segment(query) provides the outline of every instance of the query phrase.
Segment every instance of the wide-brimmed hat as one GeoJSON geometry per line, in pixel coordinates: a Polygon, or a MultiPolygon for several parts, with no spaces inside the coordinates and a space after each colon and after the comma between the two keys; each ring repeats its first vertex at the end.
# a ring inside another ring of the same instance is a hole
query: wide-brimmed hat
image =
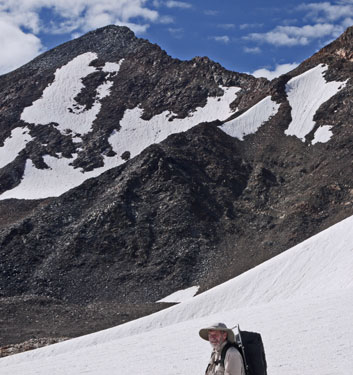
{"type": "Polygon", "coordinates": [[[216,323],[206,328],[201,329],[199,332],[200,337],[205,340],[209,341],[208,334],[209,331],[211,330],[218,331],[222,331],[227,332],[227,340],[232,343],[236,342],[235,341],[235,337],[234,332],[223,323],[216,323]]]}

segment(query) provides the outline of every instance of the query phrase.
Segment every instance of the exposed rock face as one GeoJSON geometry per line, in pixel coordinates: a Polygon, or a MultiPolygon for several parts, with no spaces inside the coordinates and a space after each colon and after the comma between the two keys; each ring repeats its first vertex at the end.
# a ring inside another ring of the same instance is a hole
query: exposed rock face
{"type": "Polygon", "coordinates": [[[251,169],[238,155],[234,140],[215,127],[203,126],[193,132],[174,135],[163,145],[154,145],[125,165],[107,172],[97,179],[88,180],[79,188],[69,192],[34,211],[30,217],[3,233],[1,249],[9,248],[3,270],[9,274],[14,267],[20,270],[20,275],[3,280],[2,288],[22,293],[23,289],[32,294],[42,294],[77,302],[90,302],[98,297],[103,300],[117,299],[125,302],[152,301],[162,297],[171,289],[197,282],[195,276],[205,271],[203,262],[207,260],[224,234],[218,223],[225,214],[232,215],[232,202],[236,201],[245,188],[251,169]],[[22,237],[17,235],[21,232],[25,237],[25,246],[22,237]]]}
{"type": "Polygon", "coordinates": [[[42,337],[44,338],[35,339],[31,339],[22,343],[13,345],[8,345],[1,347],[0,348],[0,358],[16,354],[27,351],[50,345],[61,342],[66,340],[67,338],[62,337],[58,338],[50,338],[42,337]]]}
{"type": "MultiPolygon", "coordinates": [[[[134,158],[127,149],[120,157],[128,162],[109,170],[58,197],[38,200],[0,200],[0,297],[34,295],[57,300],[69,309],[80,304],[83,316],[92,302],[112,312],[114,306],[122,311],[130,310],[128,317],[133,319],[137,304],[143,304],[140,315],[149,312],[147,305],[181,288],[198,285],[204,290],[237,275],[313,235],[353,213],[353,183],[351,167],[353,161],[352,84],[353,65],[351,29],[291,72],[272,81],[227,71],[207,58],[196,58],[190,61],[174,60],[158,47],[136,37],[127,28],[107,27],[91,33],[48,52],[13,73],[1,77],[0,108],[0,142],[4,142],[16,127],[27,127],[32,138],[14,160],[0,170],[0,193],[20,184],[27,160],[31,160],[36,168],[47,168],[44,155],[71,157],[78,154],[72,165],[88,171],[103,165],[104,155],[116,157],[108,139],[112,132],[120,130],[120,122],[127,110],[140,106],[143,110],[142,116],[146,121],[165,111],[173,112],[175,118],[184,118],[198,107],[205,105],[208,97],[223,95],[223,87],[237,86],[240,90],[231,106],[234,110],[233,119],[239,118],[269,95],[280,108],[254,134],[246,135],[243,141],[228,135],[220,129],[221,121],[203,123],[185,132],[172,135],[161,143],[152,145],[134,158]],[[38,126],[26,123],[20,118],[24,109],[39,98],[48,83],[53,82],[55,71],[79,55],[93,51],[98,57],[90,63],[96,70],[84,79],[84,87],[76,97],[78,108],[92,109],[100,84],[113,81],[110,94],[101,101],[101,109],[93,123],[91,130],[75,141],[76,134],[60,131],[57,124],[38,126]],[[343,82],[338,92],[319,106],[314,116],[315,126],[303,139],[284,134],[293,118],[293,109],[288,98],[288,81],[320,65],[326,64],[325,80],[343,82]],[[329,141],[313,143],[317,129],[329,125],[333,135],[329,141]],[[122,63],[116,75],[108,73],[102,68],[107,62],[122,63]]],[[[53,336],[41,331],[41,337],[72,336],[57,330],[53,336]]],[[[106,325],[121,323],[122,319],[111,321],[105,316],[106,325]]],[[[23,342],[32,336],[19,336],[17,342],[23,342]]],[[[90,327],[99,328],[91,319],[90,327]]]]}

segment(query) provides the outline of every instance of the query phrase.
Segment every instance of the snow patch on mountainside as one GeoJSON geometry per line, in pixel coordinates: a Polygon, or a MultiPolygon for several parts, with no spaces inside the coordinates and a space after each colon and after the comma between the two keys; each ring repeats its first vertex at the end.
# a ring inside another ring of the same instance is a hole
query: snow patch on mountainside
{"type": "MultiPolygon", "coordinates": [[[[292,120],[287,130],[285,130],[285,134],[295,136],[305,142],[305,138],[313,129],[315,125],[313,118],[320,106],[345,87],[347,82],[327,82],[324,75],[329,66],[321,64],[290,80],[286,86],[286,90],[289,103],[292,109],[292,120]]],[[[320,139],[330,139],[326,137],[320,139]]]]}
{"type": "Polygon", "coordinates": [[[89,178],[97,177],[102,173],[116,166],[120,165],[123,161],[118,161],[113,157],[108,157],[104,155],[104,166],[85,173],[81,168],[73,168],[71,164],[75,159],[77,155],[74,154],[73,158],[64,158],[59,155],[56,158],[49,155],[43,155],[44,162],[48,165],[49,169],[37,169],[31,160],[26,160],[24,175],[20,184],[14,188],[5,192],[0,196],[0,200],[12,198],[23,199],[40,199],[55,196],[59,196],[69,190],[79,185],[89,178]]]}
{"type": "Polygon", "coordinates": [[[167,138],[169,135],[186,131],[198,124],[202,122],[209,122],[217,120],[225,120],[233,113],[229,106],[236,97],[236,93],[241,89],[237,87],[222,87],[224,93],[222,97],[208,97],[205,107],[199,107],[186,118],[175,118],[171,121],[168,120],[175,115],[173,112],[167,111],[153,117],[149,120],[145,120],[141,118],[144,109],[137,107],[130,110],[126,110],[123,118],[120,122],[121,130],[113,132],[109,138],[109,142],[112,146],[113,150],[120,156],[126,151],[130,152],[130,157],[134,157],[151,144],[160,142],[167,138]]]}
{"type": "Polygon", "coordinates": [[[312,140],[312,144],[319,143],[324,143],[328,142],[331,138],[333,134],[331,130],[332,128],[332,126],[326,125],[324,126],[322,126],[317,129],[314,135],[314,139],[312,140]]]}
{"type": "Polygon", "coordinates": [[[43,158],[44,162],[48,165],[49,169],[37,169],[29,158],[28,161],[27,159],[23,178],[20,184],[14,188],[5,192],[0,196],[0,200],[12,198],[23,199],[39,199],[51,196],[58,196],[64,193],[73,187],[79,185],[87,179],[93,177],[95,177],[106,170],[106,168],[101,168],[88,172],[84,173],[79,169],[75,169],[69,164],[73,162],[74,158],[69,159],[60,157],[56,158],[49,155],[44,155],[43,158]]]}
{"type": "MultiPolygon", "coordinates": [[[[109,157],[103,155],[104,166],[87,172],[79,168],[73,168],[72,163],[78,155],[71,158],[55,157],[45,154],[43,158],[49,169],[37,169],[31,160],[27,160],[24,175],[20,184],[14,188],[5,192],[0,196],[0,200],[12,198],[23,199],[37,199],[58,196],[79,185],[89,178],[96,177],[102,173],[125,162],[120,156],[126,151],[130,151],[130,157],[136,156],[151,144],[160,142],[172,134],[188,130],[201,122],[227,119],[233,113],[229,106],[235,100],[239,87],[222,87],[224,91],[223,97],[209,97],[204,107],[199,107],[186,118],[169,121],[170,116],[176,115],[171,112],[164,112],[153,117],[148,121],[141,119],[142,109],[138,107],[131,110],[126,110],[123,118],[120,122],[121,130],[113,132],[109,139],[113,149],[118,156],[109,157]]],[[[89,62],[95,58],[95,54],[88,53],[78,57],[65,66],[69,70],[63,76],[61,69],[53,84],[56,88],[48,92],[40,99],[34,103],[33,107],[28,107],[25,116],[28,122],[30,118],[29,113],[33,114],[32,120],[37,119],[54,121],[47,112],[55,102],[59,109],[54,115],[58,121],[62,118],[58,127],[62,132],[69,127],[72,131],[82,133],[82,125],[84,129],[89,130],[97,112],[84,111],[78,105],[72,112],[65,110],[73,107],[73,99],[82,88],[77,82],[91,71],[92,67],[88,67],[89,62]],[[68,74],[75,83],[72,89],[66,78],[68,74]],[[62,89],[65,95],[61,99],[59,93],[62,89]],[[81,119],[75,123],[74,119],[81,119]],[[88,112],[92,114],[84,115],[88,112]]],[[[99,98],[108,95],[111,83],[109,80],[98,88],[99,98]]],[[[104,68],[108,71],[116,72],[121,64],[107,63],[104,68]]],[[[100,109],[100,105],[97,101],[95,105],[96,110],[100,109]]],[[[79,141],[80,137],[76,137],[74,141],[79,141]]]]}
{"type": "Polygon", "coordinates": [[[353,267],[353,217],[350,217],[276,257],[231,280],[180,304],[146,317],[103,331],[51,346],[5,358],[0,360],[0,371],[2,375],[51,375],[81,374],[100,375],[113,373],[126,374],[184,375],[203,372],[208,362],[211,348],[207,342],[198,338],[199,329],[218,321],[224,321],[230,328],[238,323],[242,329],[261,332],[265,347],[269,375],[284,375],[350,374],[353,364],[352,353],[353,341],[353,280],[351,276],[353,267]]]}
{"type": "MultiPolygon", "coordinates": [[[[39,125],[44,125],[52,123],[58,123],[57,129],[64,134],[67,130],[83,135],[90,131],[93,123],[101,109],[101,100],[108,95],[113,84],[112,80],[108,80],[97,88],[97,97],[91,109],[88,110],[83,106],[77,103],[75,98],[81,91],[84,87],[82,80],[90,74],[96,72],[98,68],[88,65],[98,57],[95,53],[89,52],[78,56],[62,67],[56,70],[54,82],[44,90],[41,98],[36,101],[30,106],[24,109],[21,116],[21,120],[39,125]]],[[[108,72],[112,75],[117,73],[123,60],[118,63],[107,63],[102,70],[108,72]]]]}
{"type": "Polygon", "coordinates": [[[4,141],[4,145],[0,149],[0,168],[2,168],[13,161],[18,155],[20,151],[24,149],[26,145],[32,138],[29,133],[29,128],[21,128],[19,127],[12,130],[11,135],[4,141]]]}
{"type": "Polygon", "coordinates": [[[277,113],[280,105],[273,101],[272,101],[270,95],[259,102],[248,110],[243,114],[233,120],[227,122],[220,127],[224,132],[233,137],[243,140],[245,136],[256,133],[259,128],[273,116],[277,113]]]}
{"type": "Polygon", "coordinates": [[[199,288],[199,286],[194,286],[189,288],[182,290],[177,291],[168,296],[165,297],[157,302],[173,303],[177,303],[184,302],[194,297],[197,292],[199,288]]]}

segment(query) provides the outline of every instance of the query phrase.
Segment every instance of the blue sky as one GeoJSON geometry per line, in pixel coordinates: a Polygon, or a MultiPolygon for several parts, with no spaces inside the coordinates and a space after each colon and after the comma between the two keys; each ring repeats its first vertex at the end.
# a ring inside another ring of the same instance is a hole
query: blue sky
{"type": "Polygon", "coordinates": [[[22,65],[41,53],[96,28],[111,24],[127,25],[139,36],[158,44],[170,55],[182,59],[190,59],[195,56],[207,56],[231,70],[265,76],[271,78],[291,69],[325,45],[336,38],[349,26],[353,25],[353,0],[318,1],[282,0],[179,0],[17,0],[0,0],[0,73],[5,73],[22,65]]]}

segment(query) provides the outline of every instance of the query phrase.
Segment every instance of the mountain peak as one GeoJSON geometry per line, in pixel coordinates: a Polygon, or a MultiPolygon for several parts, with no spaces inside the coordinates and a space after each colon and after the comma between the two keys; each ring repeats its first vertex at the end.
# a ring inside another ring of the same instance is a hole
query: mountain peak
{"type": "Polygon", "coordinates": [[[338,45],[338,48],[336,48],[336,54],[341,57],[345,59],[349,60],[353,62],[353,26],[349,28],[337,39],[336,44],[334,41],[334,44],[338,45]]]}
{"type": "Polygon", "coordinates": [[[95,45],[97,42],[103,46],[108,46],[115,49],[120,48],[126,48],[129,44],[134,43],[138,40],[142,41],[144,39],[138,39],[132,30],[125,26],[108,25],[104,27],[91,31],[83,35],[75,40],[74,41],[81,43],[87,43],[95,45]]]}
{"type": "Polygon", "coordinates": [[[318,54],[330,55],[334,55],[342,59],[346,60],[353,61],[353,25],[352,27],[347,28],[345,32],[337,39],[322,49],[318,54]]]}
{"type": "Polygon", "coordinates": [[[342,39],[341,40],[346,42],[352,45],[353,43],[353,39],[352,41],[353,35],[353,26],[351,26],[346,29],[346,30],[338,39],[338,40],[342,39]]]}
{"type": "Polygon", "coordinates": [[[88,36],[92,34],[94,35],[98,35],[107,34],[117,35],[117,34],[132,38],[135,38],[135,35],[133,31],[126,26],[120,26],[111,24],[91,31],[84,35],[84,36],[88,36]]]}
{"type": "MultiPolygon", "coordinates": [[[[75,39],[71,40],[43,53],[25,65],[15,71],[27,75],[29,71],[40,73],[44,71],[55,70],[59,67],[66,64],[78,55],[89,52],[93,52],[97,54],[100,59],[107,61],[117,61],[129,55],[138,53],[142,49],[151,44],[146,40],[136,37],[134,33],[127,26],[121,26],[109,25],[89,32],[75,39]]],[[[12,75],[12,72],[4,76],[12,75]]]]}

